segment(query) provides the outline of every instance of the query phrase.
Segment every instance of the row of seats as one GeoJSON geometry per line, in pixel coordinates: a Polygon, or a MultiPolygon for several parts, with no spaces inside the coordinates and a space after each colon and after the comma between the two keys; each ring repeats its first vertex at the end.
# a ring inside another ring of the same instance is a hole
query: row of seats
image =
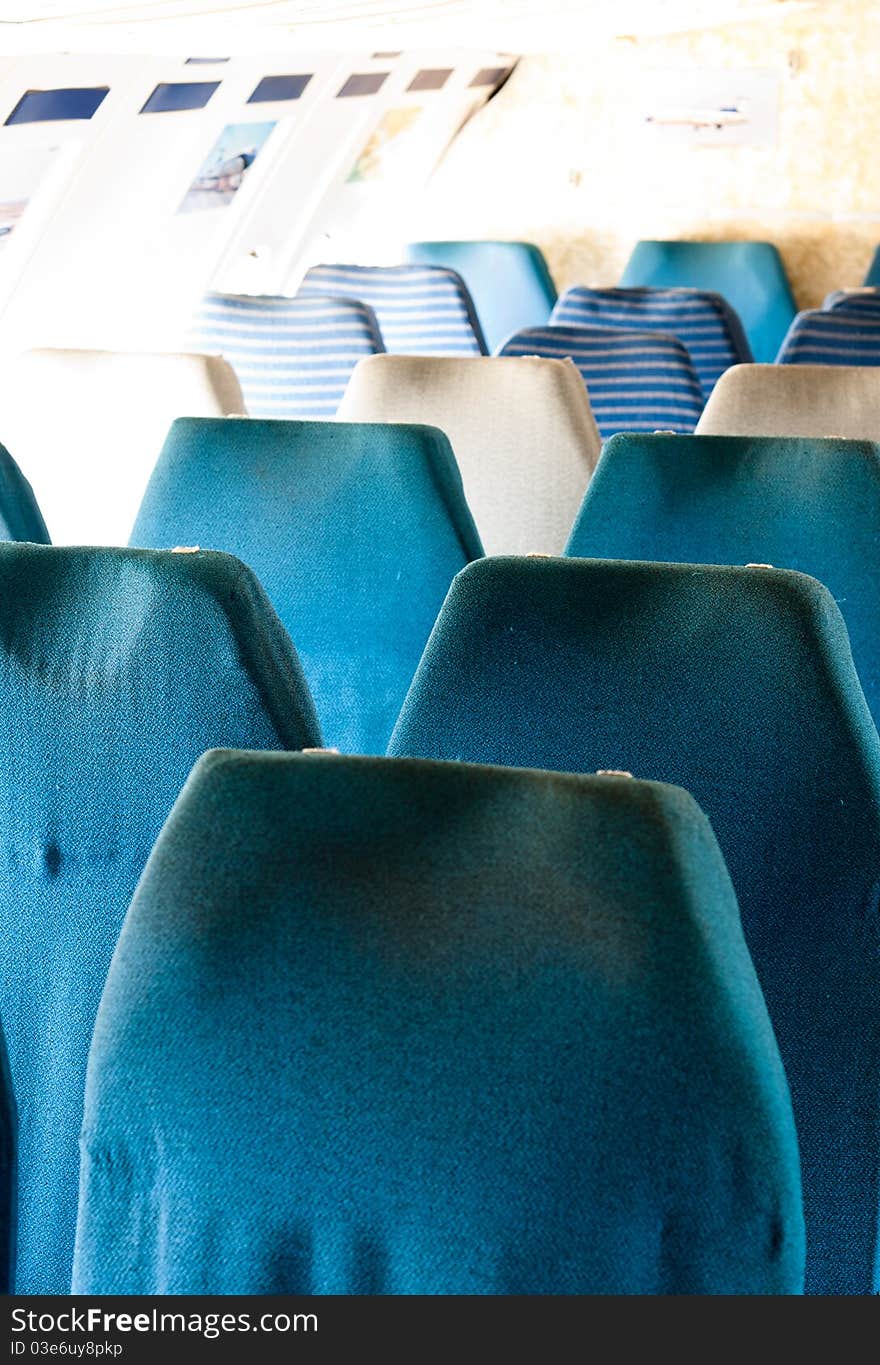
{"type": "MultiPolygon", "coordinates": [[[[675,431],[677,404],[665,404],[658,420],[637,421],[632,414],[642,400],[624,387],[596,385],[593,403],[570,360],[503,357],[407,357],[383,355],[365,357],[355,368],[339,406],[339,418],[351,421],[427,423],[448,433],[464,481],[465,493],[487,553],[561,552],[598,456],[602,436],[618,427],[607,415],[630,403],[630,425],[675,431]],[[603,415],[604,431],[596,423],[596,411],[603,415]]],[[[245,405],[232,368],[220,357],[42,350],[26,353],[7,365],[1,435],[33,489],[39,511],[29,493],[4,501],[24,521],[8,530],[16,538],[59,543],[126,543],[152,470],[172,420],[181,413],[208,417],[245,412],[245,405]]],[[[837,436],[873,441],[877,436],[878,380],[870,367],[765,366],[744,365],[724,372],[695,428],[699,434],[837,436]]],[[[632,358],[624,345],[620,363],[650,366],[641,355],[632,358]]]]}
{"type": "Polygon", "coordinates": [[[401,710],[388,755],[442,765],[422,772],[377,760],[221,760],[195,774],[153,855],[112,969],[92,1047],[79,1186],[76,1149],[87,1055],[106,974],[135,884],[188,770],[205,748],[294,749],[322,742],[298,657],[253,573],[238,560],[209,551],[83,550],[0,545],[5,747],[9,772],[2,1016],[18,1117],[17,1288],[65,1291],[78,1227],[74,1287],[83,1292],[405,1289],[648,1288],[798,1289],[801,1264],[800,1192],[785,1092],[720,863],[695,808],[681,794],[551,775],[613,769],[686,788],[709,817],[726,862],[791,1092],[803,1175],[808,1289],[867,1293],[876,1287],[878,1087],[876,892],[880,834],[880,743],[857,678],[843,620],[829,591],[791,570],[526,557],[477,560],[455,577],[401,710]],[[619,819],[619,837],[590,835],[592,792],[602,821],[619,819]],[[459,768],[461,762],[542,770],[520,778],[459,768]]]}
{"type": "MultiPolygon", "coordinates": [[[[189,339],[198,352],[223,354],[237,373],[249,414],[260,417],[325,418],[334,416],[358,359],[387,350],[397,354],[478,356],[488,351],[468,288],[454,270],[433,263],[385,267],[349,265],[317,266],[308,271],[296,298],[208,294],[193,321],[189,339]]],[[[524,312],[543,315],[539,324],[507,332],[493,348],[495,354],[572,358],[585,380],[601,435],[666,428],[683,434],[693,431],[720,375],[733,365],[752,361],[752,350],[736,312],[720,293],[700,289],[651,287],[571,288],[550,306],[545,292],[525,289],[524,312]]],[[[879,363],[880,349],[862,310],[854,312],[845,293],[830,318],[826,313],[802,313],[795,316],[778,352],[779,363],[879,363]]],[[[503,296],[509,313],[520,306],[516,287],[536,278],[538,249],[521,243],[469,243],[468,265],[474,278],[473,256],[484,246],[489,258],[521,267],[503,296]]]]}
{"type": "Polygon", "coordinates": [[[7,762],[14,775],[8,893],[20,917],[9,936],[2,1013],[19,1107],[21,1171],[19,1261],[32,1285],[43,1283],[45,1206],[52,1206],[69,1256],[74,1129],[91,1022],[124,908],[160,824],[194,759],[208,747],[309,747],[322,743],[320,719],[358,716],[378,741],[401,710],[388,750],[393,755],[587,772],[616,767],[687,787],[709,814],[728,862],[793,1091],[816,1256],[812,1285],[864,1285],[871,1237],[852,1234],[850,1192],[856,1188],[876,1223],[878,1194],[871,1184],[873,1108],[864,1088],[874,1075],[873,958],[862,950],[875,908],[876,738],[852,656],[871,704],[878,706],[872,562],[877,546],[878,448],[851,443],[622,436],[608,444],[569,543],[570,560],[481,559],[459,574],[419,663],[437,608],[455,570],[480,554],[447,443],[439,432],[373,426],[189,419],[177,423],[154,476],[135,535],[151,544],[196,544],[239,554],[251,567],[212,553],[54,550],[4,545],[7,762]],[[259,572],[303,652],[302,668],[252,569],[259,572]],[[788,570],[820,574],[842,604],[853,646],[830,594],[788,570]],[[601,562],[605,558],[690,561],[685,568],[601,562]],[[693,567],[750,559],[785,570],[693,567]],[[295,508],[296,540],[284,521],[295,508]]]}

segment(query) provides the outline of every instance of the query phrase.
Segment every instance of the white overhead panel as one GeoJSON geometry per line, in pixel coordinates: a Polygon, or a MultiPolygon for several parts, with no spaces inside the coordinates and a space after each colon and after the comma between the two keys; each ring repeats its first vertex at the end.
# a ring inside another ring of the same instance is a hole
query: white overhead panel
{"type": "Polygon", "coordinates": [[[811,0],[616,0],[550,0],[540,5],[531,0],[359,0],[343,4],[330,0],[127,0],[0,0],[0,51],[206,52],[224,48],[238,56],[263,51],[281,41],[288,50],[301,46],[356,50],[371,44],[377,47],[490,46],[520,53],[571,49],[571,45],[620,36],[650,36],[757,18],[773,17],[812,6],[811,0]]]}

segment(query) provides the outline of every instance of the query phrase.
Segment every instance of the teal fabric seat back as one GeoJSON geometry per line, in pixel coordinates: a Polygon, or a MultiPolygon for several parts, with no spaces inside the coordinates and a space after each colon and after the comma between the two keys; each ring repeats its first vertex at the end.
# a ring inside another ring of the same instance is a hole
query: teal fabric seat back
{"type": "Polygon", "coordinates": [[[569,559],[486,559],[459,574],[439,618],[391,741],[391,753],[576,771],[615,769],[687,787],[712,822],[739,898],[745,935],[756,965],[791,1086],[801,1151],[807,1228],[807,1285],[813,1292],[868,1293],[878,1290],[880,1187],[880,958],[876,925],[880,878],[880,742],[856,676],[843,619],[830,593],[812,578],[782,570],[569,559]]]}
{"type": "Polygon", "coordinates": [[[877,247],[875,251],[864,280],[864,285],[873,287],[880,286],[880,247],[877,247]]]}
{"type": "Polygon", "coordinates": [[[13,1290],[14,1270],[15,1204],[16,1166],[16,1134],[17,1124],[12,1085],[4,1039],[0,1032],[0,1294],[9,1295],[13,1290]]]}
{"type": "Polygon", "coordinates": [[[49,544],[49,535],[31,486],[8,451],[0,444],[0,541],[16,541],[49,544]]]}
{"type": "Polygon", "coordinates": [[[464,498],[459,472],[447,438],[436,428],[414,425],[181,418],[174,424],[156,466],[132,534],[132,543],[156,547],[193,544],[235,554],[253,568],[296,644],[317,707],[326,744],[346,751],[382,753],[452,577],[483,550],[464,498]]]}
{"type": "Polygon", "coordinates": [[[494,240],[426,241],[408,244],[405,257],[411,262],[445,267],[454,270],[463,280],[473,300],[488,350],[493,355],[513,333],[525,328],[546,325],[557,298],[557,291],[544,255],[537,246],[529,242],[494,240]]]}
{"type": "Polygon", "coordinates": [[[566,548],[568,556],[720,564],[766,563],[811,574],[830,589],[846,621],[855,665],[875,721],[880,721],[880,579],[873,566],[880,564],[880,446],[865,441],[791,438],[626,436],[608,441],[566,548]]]}
{"type": "Polygon", "coordinates": [[[622,286],[684,287],[713,291],[725,297],[743,323],[756,363],[772,363],[797,310],[779,250],[772,243],[747,241],[733,242],[655,241],[637,242],[620,282],[622,286]]]}
{"type": "Polygon", "coordinates": [[[18,1125],[16,1292],[69,1293],[77,1205],[78,1153],[87,1052],[105,976],[126,909],[157,834],[196,758],[216,744],[282,749],[321,743],[316,718],[293,647],[250,570],[229,556],[0,545],[0,751],[4,776],[0,823],[4,853],[0,873],[3,932],[0,941],[0,1019],[7,1044],[18,1125]]]}
{"type": "Polygon", "coordinates": [[[799,1292],[803,1279],[803,1233],[796,1143],[786,1082],[740,925],[735,896],[708,822],[685,792],[648,783],[371,759],[226,753],[202,759],[166,826],[130,909],[103,998],[90,1057],[74,1288],[81,1293],[472,1294],[626,1292],[799,1292]]]}

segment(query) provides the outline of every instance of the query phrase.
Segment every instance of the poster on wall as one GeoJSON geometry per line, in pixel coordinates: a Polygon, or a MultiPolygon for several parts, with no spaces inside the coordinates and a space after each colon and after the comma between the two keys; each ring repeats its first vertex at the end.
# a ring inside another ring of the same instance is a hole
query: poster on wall
{"type": "Polygon", "coordinates": [[[0,153],[0,251],[8,243],[38,187],[43,180],[58,149],[52,146],[5,149],[0,153]]]}
{"type": "Polygon", "coordinates": [[[177,212],[185,213],[226,207],[231,203],[247,176],[250,169],[275,126],[275,122],[233,123],[225,127],[200,168],[177,212]]]}
{"type": "Polygon", "coordinates": [[[421,106],[409,105],[404,107],[387,110],[363,147],[346,179],[346,183],[360,183],[379,180],[386,176],[402,143],[422,112],[421,106]]]}

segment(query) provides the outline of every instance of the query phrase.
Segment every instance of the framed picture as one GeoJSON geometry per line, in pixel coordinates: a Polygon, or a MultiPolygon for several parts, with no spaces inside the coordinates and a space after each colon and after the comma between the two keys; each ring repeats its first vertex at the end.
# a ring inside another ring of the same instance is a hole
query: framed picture
{"type": "Polygon", "coordinates": [[[179,214],[226,207],[234,198],[244,181],[250,168],[275,126],[275,122],[256,122],[226,125],[199,170],[180,206],[179,214]]]}

